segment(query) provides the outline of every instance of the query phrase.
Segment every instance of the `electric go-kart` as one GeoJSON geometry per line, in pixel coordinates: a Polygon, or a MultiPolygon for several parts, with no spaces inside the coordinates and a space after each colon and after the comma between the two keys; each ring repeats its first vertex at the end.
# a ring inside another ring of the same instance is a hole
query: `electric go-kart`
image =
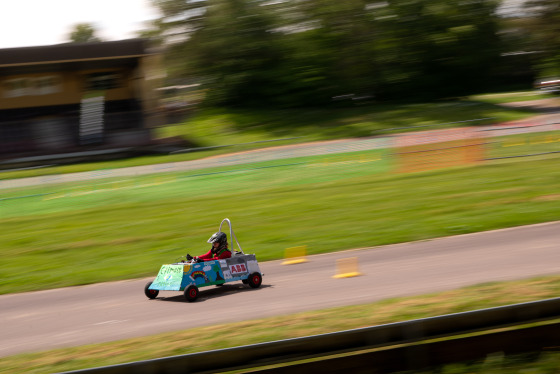
{"type": "Polygon", "coordinates": [[[238,250],[231,249],[232,254],[230,258],[201,262],[197,262],[195,259],[168,264],[163,265],[154,281],[148,283],[145,287],[145,294],[149,299],[153,299],[157,297],[160,291],[183,291],[186,300],[191,302],[196,300],[199,295],[199,288],[214,285],[220,285],[231,282],[240,281],[254,288],[260,287],[263,275],[260,270],[255,254],[245,254],[242,249],[234,234],[230,220],[226,218],[221,222],[219,230],[220,232],[224,222],[228,223],[233,247],[233,238],[237,244],[238,250]]]}

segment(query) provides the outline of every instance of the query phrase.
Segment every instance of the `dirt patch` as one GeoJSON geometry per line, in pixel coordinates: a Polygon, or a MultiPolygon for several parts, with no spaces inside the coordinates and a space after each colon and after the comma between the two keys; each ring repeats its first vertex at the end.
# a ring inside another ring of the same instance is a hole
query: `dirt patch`
{"type": "Polygon", "coordinates": [[[555,201],[560,200],[560,194],[548,194],[550,195],[545,195],[539,196],[533,199],[535,201],[555,201]]]}

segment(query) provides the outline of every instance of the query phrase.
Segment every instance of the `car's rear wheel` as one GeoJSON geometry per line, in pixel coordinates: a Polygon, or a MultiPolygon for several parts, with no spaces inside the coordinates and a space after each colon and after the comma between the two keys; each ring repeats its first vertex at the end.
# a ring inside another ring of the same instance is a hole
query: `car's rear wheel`
{"type": "Polygon", "coordinates": [[[187,301],[191,302],[195,301],[198,297],[199,293],[199,288],[193,285],[189,285],[184,291],[184,295],[187,301]]]}
{"type": "Polygon", "coordinates": [[[146,284],[144,291],[145,291],[145,295],[150,299],[154,299],[158,296],[159,292],[159,290],[157,290],[149,289],[153,282],[150,282],[146,284]]]}
{"type": "Polygon", "coordinates": [[[262,283],[262,277],[260,273],[256,272],[254,273],[253,273],[249,276],[248,281],[249,286],[253,288],[259,288],[262,283]]]}

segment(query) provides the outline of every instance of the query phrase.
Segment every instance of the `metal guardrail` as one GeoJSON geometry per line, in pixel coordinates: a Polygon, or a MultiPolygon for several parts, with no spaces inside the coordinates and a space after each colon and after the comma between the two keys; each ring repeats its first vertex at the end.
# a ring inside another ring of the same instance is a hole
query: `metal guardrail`
{"type": "MultiPolygon", "coordinates": [[[[64,374],[118,374],[136,372],[147,374],[182,373],[196,373],[213,372],[263,366],[362,350],[419,342],[425,340],[496,329],[560,318],[560,297],[544,300],[420,319],[351,330],[292,339],[237,347],[110,366],[68,372],[64,374]]],[[[556,324],[556,329],[551,331],[559,331],[560,324],[556,324]]],[[[554,334],[560,339],[560,335],[554,334]]]]}
{"type": "Polygon", "coordinates": [[[265,374],[304,374],[312,373],[331,374],[338,374],[342,372],[363,373],[388,374],[405,371],[410,374],[426,370],[430,372],[440,372],[443,366],[454,363],[462,363],[475,366],[469,372],[484,372],[486,358],[491,357],[494,362],[511,355],[524,354],[523,358],[536,359],[541,352],[558,350],[560,346],[560,322],[543,325],[526,327],[505,331],[495,330],[487,331],[479,335],[455,336],[444,339],[425,340],[416,344],[404,344],[337,355],[332,355],[279,365],[259,367],[253,370],[249,369],[252,374],[260,373],[265,374]]]}

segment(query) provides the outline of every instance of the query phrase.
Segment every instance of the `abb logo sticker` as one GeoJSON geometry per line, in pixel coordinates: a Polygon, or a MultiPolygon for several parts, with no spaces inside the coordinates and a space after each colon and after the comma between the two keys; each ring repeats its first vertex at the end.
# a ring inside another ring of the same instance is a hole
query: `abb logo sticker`
{"type": "Polygon", "coordinates": [[[246,273],[247,271],[245,264],[238,264],[234,265],[230,265],[230,271],[232,275],[243,273],[246,273]]]}

